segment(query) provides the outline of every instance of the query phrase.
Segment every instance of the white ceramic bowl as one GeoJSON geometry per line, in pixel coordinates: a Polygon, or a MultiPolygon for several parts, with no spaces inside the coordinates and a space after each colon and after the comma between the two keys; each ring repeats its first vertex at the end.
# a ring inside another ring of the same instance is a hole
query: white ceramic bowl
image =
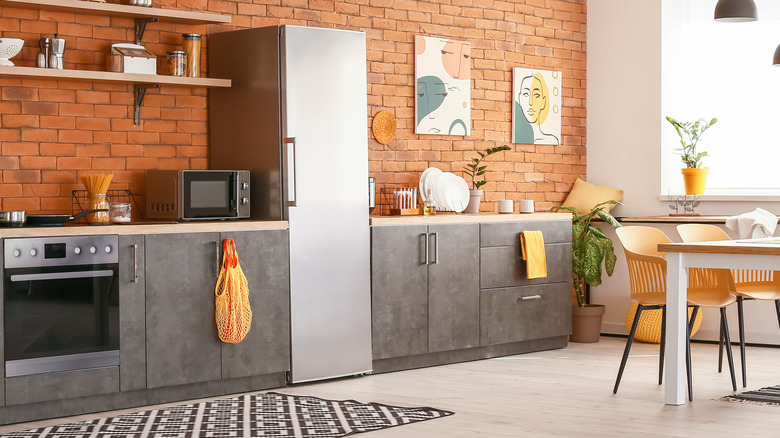
{"type": "Polygon", "coordinates": [[[24,44],[24,40],[17,38],[0,38],[0,66],[14,66],[13,62],[10,61],[10,59],[17,55],[21,51],[24,44]]]}

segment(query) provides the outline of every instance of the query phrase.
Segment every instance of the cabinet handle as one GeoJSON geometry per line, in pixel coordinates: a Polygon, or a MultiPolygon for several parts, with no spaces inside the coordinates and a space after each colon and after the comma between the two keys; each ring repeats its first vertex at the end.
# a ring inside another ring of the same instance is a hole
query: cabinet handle
{"type": "Polygon", "coordinates": [[[432,234],[435,240],[434,250],[435,256],[434,264],[438,264],[439,255],[438,248],[438,233],[436,232],[432,234]]]}
{"type": "Polygon", "coordinates": [[[425,263],[427,266],[429,263],[429,233],[426,232],[424,235],[425,237],[425,263]]]}
{"type": "Polygon", "coordinates": [[[219,260],[220,258],[220,244],[219,240],[218,240],[214,242],[215,244],[215,277],[219,278],[220,266],[219,260]]]}
{"type": "Polygon", "coordinates": [[[538,295],[525,296],[521,297],[518,301],[521,301],[535,299],[540,299],[541,297],[541,295],[540,295],[536,294],[538,295]]]}
{"type": "Polygon", "coordinates": [[[138,283],[139,281],[138,266],[138,246],[139,245],[135,244],[133,245],[134,251],[134,275],[132,280],[130,280],[134,283],[138,283]]]}

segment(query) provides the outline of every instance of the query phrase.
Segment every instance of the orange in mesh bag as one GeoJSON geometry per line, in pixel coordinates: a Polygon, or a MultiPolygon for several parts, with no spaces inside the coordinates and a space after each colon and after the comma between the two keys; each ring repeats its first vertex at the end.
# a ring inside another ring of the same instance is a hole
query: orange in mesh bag
{"type": "Polygon", "coordinates": [[[249,290],[247,280],[239,264],[235,243],[232,239],[224,239],[223,244],[223,265],[218,278],[215,290],[216,302],[215,314],[219,338],[225,343],[237,343],[243,340],[250,329],[252,316],[249,300],[249,290]]]}

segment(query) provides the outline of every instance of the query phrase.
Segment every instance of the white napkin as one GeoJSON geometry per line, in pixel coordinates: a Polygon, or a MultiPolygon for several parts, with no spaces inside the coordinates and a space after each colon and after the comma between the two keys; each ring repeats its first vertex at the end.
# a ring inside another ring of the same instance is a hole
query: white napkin
{"type": "Polygon", "coordinates": [[[763,238],[773,236],[777,225],[778,220],[777,216],[764,209],[756,208],[754,211],[727,218],[725,224],[727,228],[737,233],[738,237],[742,239],[749,238],[763,238]]]}

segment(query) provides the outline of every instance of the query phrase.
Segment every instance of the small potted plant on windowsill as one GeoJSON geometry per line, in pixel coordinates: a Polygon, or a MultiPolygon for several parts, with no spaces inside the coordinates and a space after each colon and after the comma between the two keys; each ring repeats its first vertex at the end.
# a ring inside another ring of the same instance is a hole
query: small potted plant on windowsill
{"type": "Polygon", "coordinates": [[[474,214],[479,212],[479,206],[483,191],[478,189],[487,182],[484,177],[486,171],[487,165],[480,165],[483,159],[497,152],[511,150],[511,146],[506,145],[486,149],[484,152],[478,151],[479,158],[472,158],[472,162],[468,164],[464,167],[464,172],[471,177],[472,183],[472,187],[470,190],[470,198],[469,203],[464,212],[474,214]],[[479,176],[483,177],[481,181],[477,181],[479,176]]]}
{"type": "Polygon", "coordinates": [[[680,139],[681,147],[674,150],[680,154],[683,162],[686,166],[682,171],[685,186],[686,194],[690,195],[703,194],[705,189],[706,178],[709,169],[701,167],[701,159],[709,154],[705,151],[697,151],[696,146],[702,134],[719,120],[713,117],[709,122],[705,119],[701,118],[694,122],[680,122],[671,117],[667,116],[666,120],[672,124],[680,139]]]}
{"type": "Polygon", "coordinates": [[[608,205],[623,204],[614,200],[609,200],[596,205],[588,212],[583,214],[577,208],[558,206],[552,208],[553,211],[564,210],[572,213],[572,280],[578,305],[572,307],[572,334],[570,338],[571,342],[598,342],[601,326],[601,322],[605,309],[604,305],[592,305],[586,303],[586,286],[599,286],[602,281],[602,264],[609,276],[613,273],[616,261],[612,240],[599,229],[591,224],[592,219],[597,216],[606,223],[618,229],[621,225],[604,207],[608,205]]]}

